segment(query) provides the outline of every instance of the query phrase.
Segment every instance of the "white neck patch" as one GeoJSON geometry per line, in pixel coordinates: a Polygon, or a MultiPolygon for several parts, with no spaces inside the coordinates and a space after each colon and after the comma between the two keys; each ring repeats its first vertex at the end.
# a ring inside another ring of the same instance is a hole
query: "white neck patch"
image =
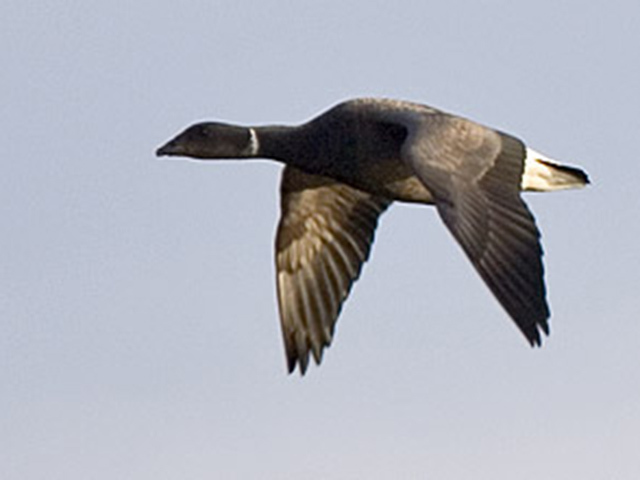
{"type": "Polygon", "coordinates": [[[259,147],[259,142],[258,137],[254,128],[249,128],[250,137],[248,146],[246,150],[247,155],[253,157],[258,155],[259,147]]]}

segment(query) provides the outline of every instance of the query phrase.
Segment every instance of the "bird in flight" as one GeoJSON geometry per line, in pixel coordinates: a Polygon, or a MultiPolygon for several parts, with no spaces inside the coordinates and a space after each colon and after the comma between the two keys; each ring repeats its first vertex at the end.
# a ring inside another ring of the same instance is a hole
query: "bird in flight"
{"type": "Polygon", "coordinates": [[[311,357],[320,365],[324,349],[331,344],[340,310],[370,253],[379,216],[395,201],[434,205],[444,223],[488,287],[533,347],[541,345],[541,332],[549,333],[548,319],[550,314],[546,299],[540,235],[533,216],[521,196],[520,191],[549,191],[582,187],[590,183],[585,171],[560,164],[525,146],[523,142],[510,135],[424,105],[397,100],[364,98],[345,101],[303,124],[294,126],[241,126],[217,122],[203,122],[191,126],[157,150],[157,156],[175,156],[206,160],[262,158],[272,159],[285,164],[281,180],[281,211],[275,243],[278,305],[289,373],[298,366],[301,374],[306,372],[311,357]]]}

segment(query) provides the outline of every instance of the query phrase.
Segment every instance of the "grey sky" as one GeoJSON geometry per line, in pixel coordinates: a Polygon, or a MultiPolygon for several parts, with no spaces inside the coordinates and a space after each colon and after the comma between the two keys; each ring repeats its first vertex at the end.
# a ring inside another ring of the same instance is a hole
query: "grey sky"
{"type": "Polygon", "coordinates": [[[636,2],[391,1],[227,1],[159,2],[89,1],[31,2],[4,0],[0,6],[1,126],[4,163],[0,183],[0,478],[9,480],[58,479],[445,478],[450,479],[636,479],[640,468],[640,368],[638,178],[640,4],[636,2]],[[396,205],[382,219],[371,259],[342,313],[334,342],[321,368],[311,367],[306,377],[287,376],[276,311],[272,244],[278,210],[279,165],[261,161],[205,163],[155,160],[154,149],[194,120],[213,119],[249,124],[302,122],[342,99],[366,95],[394,97],[427,103],[518,135],[536,149],[588,171],[595,185],[583,191],[526,196],[543,233],[552,333],[542,349],[531,350],[468,263],[432,208],[396,205]]]}

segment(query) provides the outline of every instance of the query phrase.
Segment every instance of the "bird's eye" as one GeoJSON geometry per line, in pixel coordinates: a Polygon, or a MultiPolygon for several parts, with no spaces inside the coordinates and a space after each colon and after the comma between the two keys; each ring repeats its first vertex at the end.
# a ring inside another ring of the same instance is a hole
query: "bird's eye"
{"type": "Polygon", "coordinates": [[[205,137],[207,136],[208,132],[207,128],[203,125],[198,125],[193,128],[192,132],[194,136],[198,138],[205,137]]]}

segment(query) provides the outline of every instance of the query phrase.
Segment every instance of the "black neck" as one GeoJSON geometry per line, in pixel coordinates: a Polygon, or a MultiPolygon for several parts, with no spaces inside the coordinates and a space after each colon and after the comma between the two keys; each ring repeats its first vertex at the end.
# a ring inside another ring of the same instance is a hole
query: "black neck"
{"type": "Polygon", "coordinates": [[[313,151],[311,151],[307,133],[303,126],[264,126],[254,128],[259,144],[257,156],[267,158],[278,160],[291,165],[308,162],[310,157],[314,156],[313,151]]]}

